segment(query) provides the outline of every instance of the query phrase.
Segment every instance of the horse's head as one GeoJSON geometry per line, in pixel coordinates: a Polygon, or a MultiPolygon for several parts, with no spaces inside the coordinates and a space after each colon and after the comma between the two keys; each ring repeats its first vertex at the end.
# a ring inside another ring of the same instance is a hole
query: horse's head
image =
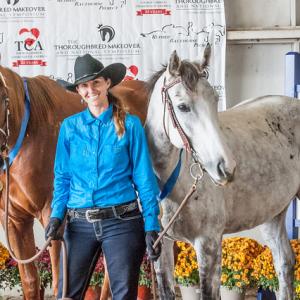
{"type": "Polygon", "coordinates": [[[218,115],[217,111],[218,95],[209,83],[207,79],[207,67],[209,63],[211,49],[208,45],[204,52],[204,57],[201,63],[194,63],[187,61],[181,61],[175,50],[171,56],[166,70],[162,76],[163,88],[167,100],[172,104],[175,117],[182,128],[178,130],[171,119],[170,107],[168,117],[164,120],[166,131],[172,144],[178,148],[188,147],[191,146],[202,166],[208,173],[214,182],[220,185],[224,185],[228,182],[232,180],[236,164],[231,153],[226,144],[218,122],[218,115]],[[183,134],[179,134],[182,129],[183,134]]]}

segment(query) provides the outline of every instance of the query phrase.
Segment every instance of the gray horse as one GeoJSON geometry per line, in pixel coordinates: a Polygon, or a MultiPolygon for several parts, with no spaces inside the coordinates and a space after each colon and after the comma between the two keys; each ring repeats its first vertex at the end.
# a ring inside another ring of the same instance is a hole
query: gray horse
{"type": "MultiPolygon", "coordinates": [[[[168,233],[171,238],[190,242],[195,248],[199,264],[200,286],[200,299],[220,299],[219,293],[221,269],[221,245],[222,235],[252,228],[262,224],[262,233],[272,251],[279,284],[278,300],[293,300],[293,291],[292,287],[294,256],[290,246],[285,228],[285,214],[291,199],[299,193],[300,177],[300,104],[298,100],[282,96],[267,96],[249,100],[225,112],[217,113],[217,96],[205,77],[210,55],[210,48],[206,47],[202,63],[182,62],[174,51],[171,57],[168,66],[153,76],[149,83],[151,95],[145,127],[155,170],[161,182],[165,182],[176,164],[180,148],[184,148],[183,141],[171,120],[169,111],[165,109],[161,94],[162,87],[166,87],[178,121],[202,166],[206,173],[197,186],[197,190],[179,215],[168,233]]],[[[190,166],[193,161],[191,155],[185,154],[178,180],[171,194],[161,203],[163,214],[162,220],[163,227],[167,224],[192,184],[193,180],[190,174],[190,166]]],[[[156,266],[161,299],[174,299],[173,268],[173,252],[172,243],[167,238],[164,242],[162,255],[156,266]]]]}

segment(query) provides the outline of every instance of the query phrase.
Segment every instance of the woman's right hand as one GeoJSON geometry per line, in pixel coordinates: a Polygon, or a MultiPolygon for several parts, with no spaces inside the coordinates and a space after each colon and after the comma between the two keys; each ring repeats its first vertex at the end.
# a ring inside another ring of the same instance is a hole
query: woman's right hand
{"type": "Polygon", "coordinates": [[[62,222],[61,221],[59,218],[53,218],[55,217],[51,218],[45,230],[45,240],[47,240],[50,236],[53,240],[57,240],[61,239],[61,236],[59,234],[59,229],[61,225],[62,222]]]}

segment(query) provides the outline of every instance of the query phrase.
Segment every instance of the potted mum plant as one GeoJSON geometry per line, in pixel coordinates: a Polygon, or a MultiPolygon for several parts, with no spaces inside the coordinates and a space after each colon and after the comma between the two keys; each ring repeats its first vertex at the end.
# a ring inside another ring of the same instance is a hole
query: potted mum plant
{"type": "Polygon", "coordinates": [[[223,240],[222,245],[222,258],[221,295],[222,299],[244,299],[246,289],[254,286],[255,284],[251,276],[252,270],[252,265],[253,261],[264,249],[261,245],[254,240],[248,238],[234,237],[232,238],[228,238],[223,240]]]}
{"type": "MultiPolygon", "coordinates": [[[[51,289],[52,285],[52,272],[50,255],[48,249],[45,249],[39,257],[37,261],[37,266],[39,271],[40,285],[40,291],[41,299],[45,298],[44,297],[44,293],[46,288],[50,287],[51,289]]],[[[37,252],[39,251],[38,247],[37,249],[36,247],[37,252]]]]}
{"type": "Polygon", "coordinates": [[[150,261],[148,258],[147,254],[145,252],[140,269],[138,287],[138,296],[137,300],[150,300],[151,298],[151,288],[152,284],[151,271],[151,266],[150,261]]]}
{"type": "Polygon", "coordinates": [[[199,286],[199,277],[198,266],[195,249],[190,244],[183,242],[177,241],[176,244],[179,252],[177,258],[174,272],[175,282],[179,285],[181,292],[183,300],[187,299],[188,300],[198,299],[200,295],[197,295],[197,289],[199,286]]]}
{"type": "MultiPolygon", "coordinates": [[[[274,292],[278,291],[279,285],[278,278],[277,278],[274,267],[272,254],[270,249],[266,245],[263,252],[253,261],[253,271],[252,275],[257,285],[264,293],[268,292],[268,298],[272,299],[276,299],[274,292]]],[[[300,240],[291,240],[290,243],[295,255],[294,276],[294,282],[293,282],[295,293],[295,299],[300,299],[300,240]]]]}
{"type": "Polygon", "coordinates": [[[277,278],[273,263],[273,260],[271,250],[266,246],[264,246],[264,248],[262,252],[253,260],[253,271],[251,275],[256,283],[257,286],[263,290],[277,291],[279,286],[278,278],[277,278]]]}
{"type": "Polygon", "coordinates": [[[0,243],[0,289],[4,290],[5,289],[12,289],[15,287],[19,287],[21,284],[21,280],[19,275],[18,266],[16,262],[12,259],[7,249],[0,243]]]}
{"type": "Polygon", "coordinates": [[[291,240],[290,242],[293,250],[295,254],[295,258],[294,273],[294,283],[295,295],[295,299],[300,300],[300,240],[298,239],[296,240],[291,240]]]}

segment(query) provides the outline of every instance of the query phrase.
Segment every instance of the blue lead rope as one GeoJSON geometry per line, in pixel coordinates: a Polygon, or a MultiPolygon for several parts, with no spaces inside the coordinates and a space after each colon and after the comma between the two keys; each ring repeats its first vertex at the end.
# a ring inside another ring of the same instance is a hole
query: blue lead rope
{"type": "Polygon", "coordinates": [[[160,202],[163,200],[170,194],[174,187],[179,176],[180,171],[181,167],[181,161],[183,149],[181,149],[179,155],[178,163],[177,164],[175,168],[165,184],[164,185],[160,193],[157,198],[158,202],[160,202]]]}
{"type": "MultiPolygon", "coordinates": [[[[24,139],[28,123],[30,115],[30,99],[28,90],[27,81],[24,77],[23,80],[25,92],[25,103],[24,114],[21,125],[20,132],[15,145],[14,146],[10,151],[8,156],[9,158],[9,164],[10,166],[17,155],[22,145],[22,143],[24,139]]],[[[6,166],[4,165],[3,169],[5,170],[6,166]]]]}

